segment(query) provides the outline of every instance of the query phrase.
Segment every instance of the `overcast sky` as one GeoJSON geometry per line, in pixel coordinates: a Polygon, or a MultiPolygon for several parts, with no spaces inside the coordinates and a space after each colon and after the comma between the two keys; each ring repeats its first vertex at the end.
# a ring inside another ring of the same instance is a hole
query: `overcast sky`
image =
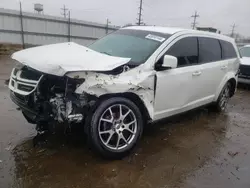
{"type": "MultiPolygon", "coordinates": [[[[239,33],[245,36],[250,36],[250,0],[143,0],[143,20],[146,24],[153,25],[169,26],[191,28],[191,24],[192,20],[191,15],[197,10],[200,16],[197,20],[199,26],[208,26],[218,28],[224,33],[231,33],[231,27],[234,23],[237,25],[235,29],[237,33],[239,33]]],[[[64,3],[71,11],[71,16],[74,18],[96,22],[105,23],[108,17],[114,25],[122,26],[128,23],[135,24],[138,11],[139,1],[141,0],[22,0],[24,11],[29,11],[33,12],[34,3],[42,3],[44,6],[44,13],[52,15],[59,16],[64,3]]],[[[18,0],[0,0],[0,8],[17,9],[19,8],[18,0]]]]}

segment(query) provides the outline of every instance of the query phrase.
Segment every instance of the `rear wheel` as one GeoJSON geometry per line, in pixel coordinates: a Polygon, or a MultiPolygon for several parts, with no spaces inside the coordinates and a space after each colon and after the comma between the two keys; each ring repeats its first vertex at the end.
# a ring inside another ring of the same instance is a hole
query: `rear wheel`
{"type": "Polygon", "coordinates": [[[124,156],[130,152],[134,147],[138,141],[142,133],[143,129],[143,121],[141,113],[138,107],[131,101],[127,99],[119,97],[115,97],[103,101],[97,108],[92,116],[89,129],[90,129],[89,134],[90,141],[92,145],[97,152],[103,156],[107,158],[120,158],[124,156]]]}
{"type": "Polygon", "coordinates": [[[220,112],[222,112],[226,110],[230,97],[231,84],[228,81],[223,88],[220,94],[215,106],[217,111],[220,112]]]}

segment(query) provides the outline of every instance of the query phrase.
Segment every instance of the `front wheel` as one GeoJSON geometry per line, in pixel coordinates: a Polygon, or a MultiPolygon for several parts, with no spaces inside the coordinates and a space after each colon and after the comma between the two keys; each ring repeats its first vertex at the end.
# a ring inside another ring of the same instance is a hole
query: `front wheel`
{"type": "Polygon", "coordinates": [[[226,110],[230,97],[231,84],[229,83],[230,82],[226,83],[222,90],[216,103],[216,107],[215,105],[217,111],[220,112],[222,112],[226,110]]]}
{"type": "Polygon", "coordinates": [[[120,158],[124,156],[130,152],[134,147],[138,141],[142,133],[143,129],[143,120],[142,115],[138,107],[131,101],[125,98],[117,97],[113,97],[102,101],[93,114],[90,122],[88,135],[91,143],[95,150],[105,158],[120,158]]]}

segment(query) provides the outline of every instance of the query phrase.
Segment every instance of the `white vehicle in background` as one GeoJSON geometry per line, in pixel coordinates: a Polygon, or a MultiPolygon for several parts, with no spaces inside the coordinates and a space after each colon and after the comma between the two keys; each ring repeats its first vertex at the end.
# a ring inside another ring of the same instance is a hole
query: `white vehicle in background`
{"type": "Polygon", "coordinates": [[[240,53],[242,57],[241,59],[240,68],[239,76],[238,81],[239,83],[250,84],[250,45],[247,45],[241,48],[240,49],[240,53]]]}
{"type": "Polygon", "coordinates": [[[143,26],[134,26],[121,29],[98,40],[87,48],[74,43],[66,43],[49,45],[27,49],[14,53],[12,58],[20,63],[11,73],[9,85],[11,98],[20,108],[26,119],[31,123],[36,124],[42,128],[57,123],[71,124],[75,123],[84,126],[93,148],[104,157],[114,158],[124,156],[135,146],[143,132],[143,128],[146,122],[153,122],[208,104],[212,104],[220,111],[224,111],[230,97],[234,95],[236,87],[240,56],[233,39],[219,34],[183,29],[143,26]]]}

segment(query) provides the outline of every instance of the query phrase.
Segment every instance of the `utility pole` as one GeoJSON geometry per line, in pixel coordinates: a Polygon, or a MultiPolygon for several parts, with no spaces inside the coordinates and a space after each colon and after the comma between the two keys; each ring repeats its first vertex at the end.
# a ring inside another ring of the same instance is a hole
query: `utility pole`
{"type": "Polygon", "coordinates": [[[110,23],[112,23],[108,20],[110,19],[107,19],[106,26],[106,34],[108,34],[109,26],[110,23]]]}
{"type": "Polygon", "coordinates": [[[22,44],[23,50],[25,47],[24,35],[23,22],[23,16],[22,9],[22,5],[21,1],[19,1],[20,7],[20,16],[21,30],[21,34],[22,44]]]}
{"type": "Polygon", "coordinates": [[[230,27],[232,27],[231,36],[232,37],[234,37],[235,29],[236,25],[234,24],[230,27]]]}
{"type": "Polygon", "coordinates": [[[71,38],[71,22],[70,11],[68,11],[68,42],[70,42],[71,38]]]}
{"type": "Polygon", "coordinates": [[[64,12],[60,13],[64,16],[65,19],[67,16],[67,12],[68,10],[64,4],[63,8],[60,9],[64,12]]]}
{"type": "Polygon", "coordinates": [[[137,25],[139,25],[139,26],[143,23],[142,20],[142,13],[143,7],[142,9],[143,1],[144,0],[140,0],[140,3],[138,17],[139,15],[137,25]]]}
{"type": "Polygon", "coordinates": [[[195,29],[197,24],[196,20],[199,16],[197,13],[197,11],[195,11],[195,14],[191,16],[192,18],[193,16],[194,20],[192,24],[191,23],[192,29],[195,29]]]}

